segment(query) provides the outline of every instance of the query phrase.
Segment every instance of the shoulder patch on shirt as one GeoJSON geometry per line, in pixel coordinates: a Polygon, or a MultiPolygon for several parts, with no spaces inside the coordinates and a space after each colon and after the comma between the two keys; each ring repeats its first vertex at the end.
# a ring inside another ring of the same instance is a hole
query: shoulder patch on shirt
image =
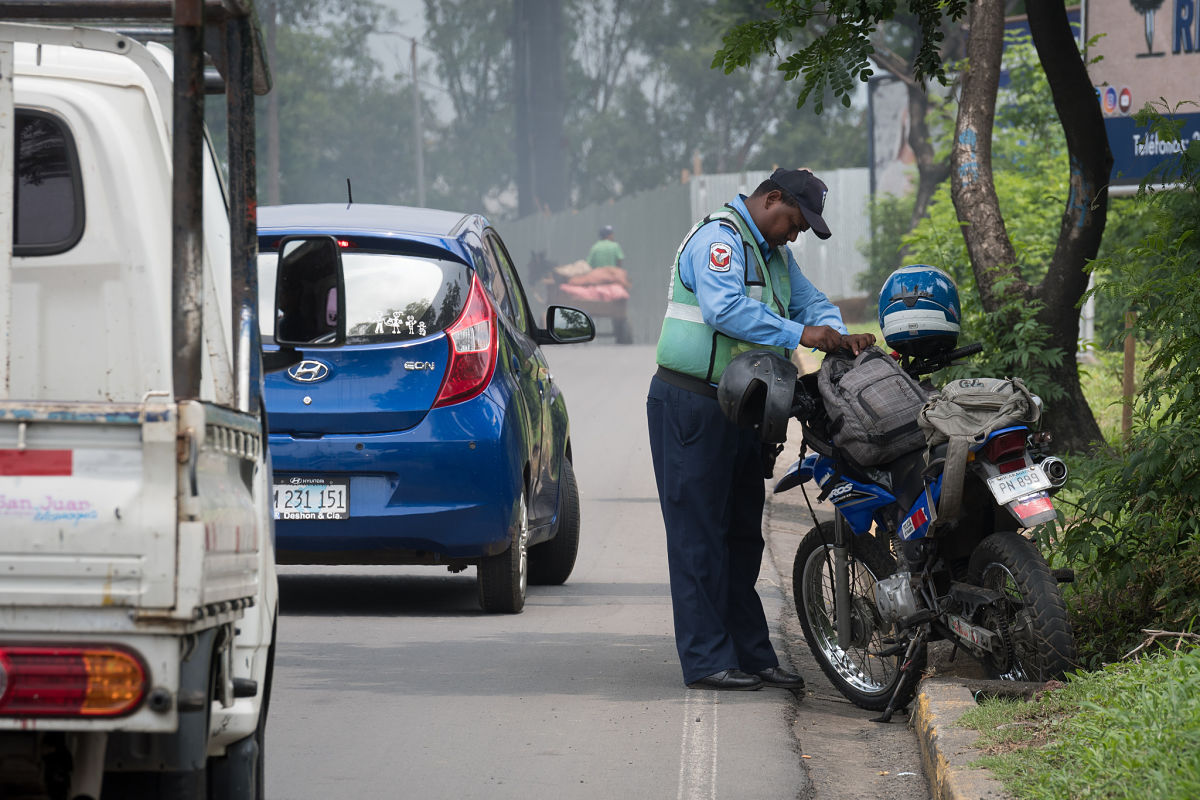
{"type": "Polygon", "coordinates": [[[710,250],[710,270],[718,272],[729,272],[731,262],[732,248],[727,244],[718,242],[711,245],[710,250]]]}

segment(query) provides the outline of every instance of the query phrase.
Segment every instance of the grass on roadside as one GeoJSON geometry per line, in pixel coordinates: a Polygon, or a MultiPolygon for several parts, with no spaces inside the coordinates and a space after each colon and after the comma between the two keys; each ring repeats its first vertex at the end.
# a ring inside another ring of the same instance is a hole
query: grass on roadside
{"type": "Polygon", "coordinates": [[[990,699],[963,715],[962,724],[982,731],[978,745],[986,754],[975,763],[992,771],[1015,797],[1025,800],[1191,800],[1200,796],[1200,647],[1174,652],[1164,649],[1137,662],[1114,663],[1097,672],[1073,674],[1062,688],[1046,692],[1033,702],[990,699]]]}

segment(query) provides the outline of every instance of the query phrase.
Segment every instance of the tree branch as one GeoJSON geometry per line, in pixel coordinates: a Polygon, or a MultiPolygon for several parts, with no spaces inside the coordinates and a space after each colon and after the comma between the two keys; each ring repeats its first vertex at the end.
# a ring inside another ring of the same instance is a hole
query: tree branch
{"type": "Polygon", "coordinates": [[[911,75],[912,67],[910,62],[880,42],[873,42],[874,51],[872,58],[882,69],[911,87],[916,87],[924,90],[924,84],[918,81],[911,75]]]}

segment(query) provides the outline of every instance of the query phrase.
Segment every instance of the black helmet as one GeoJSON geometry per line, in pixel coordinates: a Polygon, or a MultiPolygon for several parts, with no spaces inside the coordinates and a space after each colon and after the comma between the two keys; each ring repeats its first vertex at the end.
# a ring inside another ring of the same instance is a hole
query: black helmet
{"type": "Polygon", "coordinates": [[[757,427],[761,441],[777,443],[785,441],[787,425],[791,412],[798,374],[797,368],[788,360],[770,351],[755,350],[736,355],[725,369],[718,385],[717,397],[721,410],[729,420],[739,427],[757,427]]]}

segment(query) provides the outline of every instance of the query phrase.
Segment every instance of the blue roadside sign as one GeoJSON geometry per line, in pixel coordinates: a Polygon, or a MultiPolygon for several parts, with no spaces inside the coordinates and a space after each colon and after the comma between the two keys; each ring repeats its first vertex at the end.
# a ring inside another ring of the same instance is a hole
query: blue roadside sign
{"type": "Polygon", "coordinates": [[[1114,160],[1110,183],[1114,187],[1131,187],[1147,179],[1152,183],[1171,183],[1176,176],[1162,173],[1189,143],[1200,140],[1200,108],[1196,77],[1200,72],[1200,5],[1196,0],[1086,0],[1084,29],[1088,46],[1086,58],[1114,160]],[[1181,124],[1180,141],[1169,140],[1136,123],[1134,115],[1150,102],[1165,117],[1181,124]]]}
{"type": "Polygon", "coordinates": [[[1116,186],[1136,185],[1149,176],[1152,182],[1163,182],[1156,171],[1161,169],[1163,164],[1178,158],[1179,153],[1192,142],[1200,140],[1200,113],[1170,115],[1171,119],[1182,121],[1179,141],[1172,141],[1161,137],[1144,126],[1138,125],[1133,117],[1109,117],[1104,120],[1105,128],[1114,161],[1111,176],[1111,185],[1116,186]]]}

